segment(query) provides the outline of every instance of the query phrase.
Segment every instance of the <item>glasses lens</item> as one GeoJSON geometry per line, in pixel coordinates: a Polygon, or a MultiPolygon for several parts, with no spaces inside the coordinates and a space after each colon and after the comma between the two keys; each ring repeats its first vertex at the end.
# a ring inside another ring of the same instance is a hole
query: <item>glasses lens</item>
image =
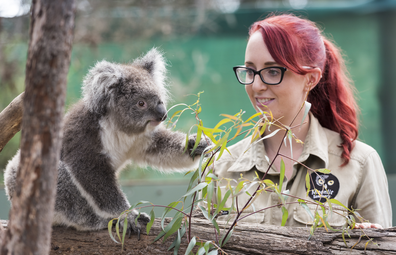
{"type": "Polygon", "coordinates": [[[260,74],[264,82],[268,84],[279,84],[282,78],[282,71],[280,68],[276,67],[269,67],[271,68],[266,68],[262,70],[261,70],[260,74]]]}
{"type": "Polygon", "coordinates": [[[237,76],[240,82],[246,84],[246,83],[248,84],[253,82],[254,75],[253,71],[246,68],[240,67],[241,68],[237,68],[236,71],[237,76]]]}

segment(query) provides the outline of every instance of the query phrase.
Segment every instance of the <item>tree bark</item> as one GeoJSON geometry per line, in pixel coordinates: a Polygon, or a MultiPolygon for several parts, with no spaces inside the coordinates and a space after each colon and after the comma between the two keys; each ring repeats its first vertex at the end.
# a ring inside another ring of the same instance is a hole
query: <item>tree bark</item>
{"type": "MultiPolygon", "coordinates": [[[[362,230],[349,230],[350,238],[345,234],[347,247],[343,241],[341,232],[328,232],[323,228],[317,229],[313,237],[309,239],[310,232],[308,228],[300,228],[256,225],[241,223],[235,229],[232,236],[222,249],[227,254],[247,254],[251,255],[260,254],[379,254],[396,254],[396,227],[382,230],[370,229],[363,230],[366,237],[362,237],[362,230]],[[376,244],[370,243],[366,246],[369,236],[376,244]]],[[[155,238],[161,230],[160,220],[156,219],[149,235],[142,235],[139,242],[136,235],[126,239],[124,249],[111,239],[107,230],[87,232],[76,231],[70,228],[54,227],[52,237],[50,254],[142,254],[146,255],[173,254],[173,250],[167,251],[176,236],[174,234],[165,241],[161,239],[153,244],[155,238]]],[[[214,229],[213,225],[204,219],[193,219],[192,235],[201,241],[215,240],[214,229]]],[[[178,254],[184,254],[188,244],[185,236],[183,239],[178,254]]]]}
{"type": "Polygon", "coordinates": [[[0,153],[4,147],[11,139],[16,133],[20,131],[21,127],[22,118],[23,112],[23,105],[24,91],[19,96],[14,99],[0,114],[0,153]]]}
{"type": "Polygon", "coordinates": [[[74,0],[57,1],[49,0],[33,0],[30,28],[30,37],[25,80],[26,89],[23,104],[23,111],[21,145],[21,159],[17,176],[17,187],[13,198],[10,216],[10,226],[4,238],[0,254],[48,254],[50,249],[51,226],[55,199],[57,172],[61,139],[61,126],[63,114],[67,80],[72,44],[72,33],[74,22],[74,0]]]}

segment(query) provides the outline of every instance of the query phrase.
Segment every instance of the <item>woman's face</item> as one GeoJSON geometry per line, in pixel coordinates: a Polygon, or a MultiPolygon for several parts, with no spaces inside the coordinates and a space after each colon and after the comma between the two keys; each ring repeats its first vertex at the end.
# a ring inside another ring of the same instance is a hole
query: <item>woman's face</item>
{"type": "MultiPolygon", "coordinates": [[[[263,111],[271,111],[275,119],[281,118],[280,122],[286,125],[290,125],[293,119],[300,109],[305,99],[306,95],[309,90],[307,75],[298,75],[289,70],[286,70],[282,82],[277,85],[268,85],[262,82],[262,81],[258,75],[255,76],[254,81],[251,85],[245,85],[246,91],[256,111],[260,109],[263,111]]],[[[265,44],[261,33],[257,30],[250,38],[247,45],[245,56],[245,65],[257,71],[267,67],[275,66],[279,66],[271,56],[265,44]]]]}

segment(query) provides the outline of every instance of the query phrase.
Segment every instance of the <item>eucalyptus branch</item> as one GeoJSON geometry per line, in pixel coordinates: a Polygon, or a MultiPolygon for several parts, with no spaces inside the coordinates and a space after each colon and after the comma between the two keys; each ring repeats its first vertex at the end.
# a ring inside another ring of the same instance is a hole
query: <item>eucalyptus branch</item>
{"type": "MultiPolygon", "coordinates": [[[[237,216],[231,226],[228,230],[224,238],[224,240],[225,240],[235,226],[238,221],[238,219],[243,212],[247,207],[255,196],[260,188],[260,186],[259,185],[253,194],[246,203],[242,209],[237,215],[237,216]]],[[[283,143],[280,143],[276,154],[272,161],[270,163],[266,171],[261,179],[262,180],[264,180],[267,174],[274,163],[276,159],[280,154],[280,151],[283,145],[283,143]]],[[[294,117],[289,126],[289,127],[292,126],[297,117],[303,108],[305,104],[305,102],[304,102],[297,113],[294,117]]],[[[287,134],[290,129],[291,128],[285,127],[286,129],[286,131],[282,139],[282,141],[286,138],[287,134]]]]}

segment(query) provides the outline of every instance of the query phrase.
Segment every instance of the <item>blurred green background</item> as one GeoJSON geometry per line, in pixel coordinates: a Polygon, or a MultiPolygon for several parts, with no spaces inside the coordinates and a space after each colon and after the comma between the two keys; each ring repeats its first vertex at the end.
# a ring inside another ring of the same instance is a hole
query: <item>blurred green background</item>
{"type": "MultiPolygon", "coordinates": [[[[254,113],[243,86],[236,81],[232,69],[234,65],[243,64],[248,29],[251,24],[272,12],[292,12],[317,22],[327,36],[331,38],[343,49],[348,69],[356,87],[358,102],[361,109],[359,139],[375,148],[381,156],[389,179],[391,196],[396,198],[396,177],[395,136],[396,124],[396,87],[393,83],[396,79],[396,0],[347,0],[341,1],[321,0],[202,0],[124,1],[76,0],[75,38],[68,78],[66,109],[81,97],[81,82],[90,67],[102,59],[115,62],[129,62],[153,47],[158,47],[163,51],[168,62],[169,78],[172,100],[167,107],[182,102],[189,104],[195,103],[196,97],[192,95],[204,90],[201,96],[202,112],[200,116],[205,126],[212,127],[221,119],[220,114],[234,114],[243,109],[248,117],[254,113]]],[[[11,0],[17,2],[22,6],[20,16],[14,17],[6,17],[5,10],[0,8],[0,60],[0,110],[4,109],[16,96],[24,90],[24,70],[26,61],[29,23],[29,16],[23,12],[29,4],[29,0],[11,0]]],[[[150,198],[134,196],[136,200],[149,200],[155,203],[156,199],[164,204],[178,199],[189,178],[181,174],[163,175],[151,170],[136,169],[123,172],[121,178],[126,188],[132,184],[143,188],[154,184],[153,194],[150,198]],[[158,186],[159,181],[165,186],[158,186]]],[[[7,162],[15,153],[19,145],[19,133],[9,143],[0,154],[0,169],[4,169],[7,162]]],[[[186,114],[176,128],[187,132],[195,122],[194,116],[186,114]]],[[[0,194],[0,218],[7,218],[8,212],[5,203],[4,196],[0,194]]],[[[137,191],[134,193],[147,194],[147,192],[137,191]]],[[[0,186],[3,180],[0,174],[0,186]]]]}

